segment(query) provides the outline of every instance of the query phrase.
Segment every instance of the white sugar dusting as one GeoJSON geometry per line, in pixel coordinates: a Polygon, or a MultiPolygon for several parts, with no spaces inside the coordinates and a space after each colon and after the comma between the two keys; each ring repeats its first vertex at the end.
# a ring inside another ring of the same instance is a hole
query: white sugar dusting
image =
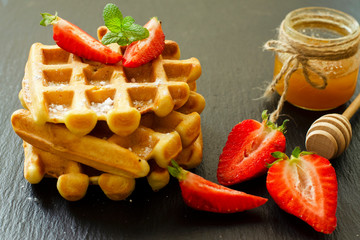
{"type": "Polygon", "coordinates": [[[162,83],[166,82],[166,81],[160,78],[156,78],[155,82],[154,82],[156,87],[159,87],[162,83]]]}
{"type": "Polygon", "coordinates": [[[38,81],[42,81],[43,79],[42,74],[34,74],[33,76],[33,80],[34,79],[38,81]]]}
{"type": "Polygon", "coordinates": [[[146,156],[150,154],[152,150],[152,148],[150,147],[145,147],[144,150],[143,155],[146,156]]]}
{"type": "Polygon", "coordinates": [[[46,84],[50,87],[57,87],[57,89],[62,88],[65,86],[69,85],[64,82],[52,82],[50,81],[46,84]]]}
{"type": "Polygon", "coordinates": [[[105,86],[109,84],[109,81],[104,80],[100,81],[96,80],[93,80],[89,82],[90,85],[99,86],[105,86]]]}
{"type": "Polygon", "coordinates": [[[50,103],[48,110],[49,108],[49,112],[53,114],[62,113],[68,111],[68,107],[67,109],[66,105],[54,104],[53,102],[51,105],[50,103]]]}
{"type": "Polygon", "coordinates": [[[87,100],[86,99],[82,99],[80,103],[80,104],[81,107],[85,107],[87,103],[87,100]]]}
{"type": "Polygon", "coordinates": [[[133,103],[134,106],[137,106],[137,109],[141,109],[141,107],[146,106],[153,104],[153,99],[148,99],[150,100],[144,101],[134,100],[133,103]]]}
{"type": "Polygon", "coordinates": [[[25,104],[30,104],[31,102],[30,89],[29,84],[29,80],[27,79],[23,79],[23,90],[24,88],[23,92],[24,96],[23,94],[23,100],[27,103],[25,104]]]}
{"type": "Polygon", "coordinates": [[[103,115],[107,113],[107,112],[113,108],[113,104],[114,102],[109,96],[104,102],[100,103],[91,102],[91,109],[95,111],[97,115],[103,115]]]}

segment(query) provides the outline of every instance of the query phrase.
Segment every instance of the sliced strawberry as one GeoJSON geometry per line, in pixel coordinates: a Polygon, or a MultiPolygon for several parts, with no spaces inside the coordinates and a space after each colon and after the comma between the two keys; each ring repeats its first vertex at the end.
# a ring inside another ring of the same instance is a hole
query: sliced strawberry
{"type": "Polygon", "coordinates": [[[263,120],[262,124],[255,120],[245,120],[235,126],[230,133],[222,153],[219,158],[219,162],[217,172],[217,177],[220,184],[227,186],[239,183],[264,174],[268,171],[267,164],[272,163],[275,159],[270,153],[277,151],[285,152],[286,140],[283,132],[285,129],[285,122],[280,127],[269,121],[265,110],[262,115],[263,120]]]}
{"type": "Polygon", "coordinates": [[[195,174],[183,169],[174,161],[171,162],[174,167],[168,167],[170,174],[179,179],[180,186],[183,198],[186,204],[194,209],[219,213],[231,213],[244,211],[258,207],[266,203],[267,199],[231,189],[222,186],[209,181],[195,174]]]}
{"type": "Polygon", "coordinates": [[[165,36],[161,28],[161,24],[157,18],[153,17],[148,23],[143,26],[149,30],[149,36],[148,38],[131,43],[126,49],[123,58],[123,67],[133,68],[137,67],[149,62],[159,56],[162,52],[164,48],[165,44],[165,36]]]}
{"type": "Polygon", "coordinates": [[[269,192],[271,196],[281,209],[301,219],[310,225],[317,231],[329,234],[335,230],[337,223],[336,215],[337,201],[337,195],[338,189],[335,171],[328,160],[318,155],[306,152],[301,152],[300,148],[295,148],[290,159],[284,154],[279,152],[272,154],[281,159],[273,163],[268,172],[266,184],[269,192]]]}
{"type": "Polygon", "coordinates": [[[96,61],[106,64],[114,64],[122,60],[122,55],[112,50],[94,38],[78,27],[71,23],[55,15],[55,16],[48,14],[42,14],[43,18],[44,18],[40,25],[48,26],[46,25],[53,24],[53,38],[57,45],[63,49],[80,57],[85,58],[89,60],[96,61]]]}

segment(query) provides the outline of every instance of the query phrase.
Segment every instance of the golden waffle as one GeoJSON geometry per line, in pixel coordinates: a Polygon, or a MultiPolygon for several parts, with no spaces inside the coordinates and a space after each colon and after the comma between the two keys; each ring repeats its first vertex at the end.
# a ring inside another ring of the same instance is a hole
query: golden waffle
{"type": "Polygon", "coordinates": [[[200,94],[194,91],[191,91],[189,97],[188,101],[180,108],[176,110],[181,113],[188,114],[194,112],[201,114],[205,107],[205,101],[204,97],[200,94]]]}
{"type": "Polygon", "coordinates": [[[106,120],[110,129],[118,135],[125,136],[135,131],[140,122],[141,114],[148,112],[152,112],[161,117],[168,115],[172,110],[180,108],[187,102],[191,89],[196,89],[195,81],[201,74],[200,62],[195,58],[184,60],[178,60],[179,54],[177,44],[171,41],[166,41],[164,54],[149,63],[137,68],[125,68],[119,63],[115,65],[106,65],[85,60],[67,52],[56,46],[47,46],[37,43],[32,45],[25,71],[21,93],[24,105],[29,109],[35,122],[42,125],[46,122],[59,123],[64,123],[69,130],[78,135],[88,134],[95,126],[98,120],[106,120]]]}
{"type": "Polygon", "coordinates": [[[170,179],[170,175],[167,169],[168,168],[162,168],[157,165],[155,161],[150,160],[149,163],[150,167],[150,171],[147,177],[147,180],[149,184],[153,191],[158,191],[164,187],[169,183],[170,179]]]}
{"type": "Polygon", "coordinates": [[[181,153],[175,158],[175,161],[181,166],[186,169],[190,169],[195,168],[201,163],[203,154],[203,141],[202,134],[201,131],[198,137],[193,144],[183,149],[181,153]]]}
{"type": "Polygon", "coordinates": [[[123,172],[126,176],[139,177],[146,175],[147,168],[145,163],[139,164],[138,159],[139,155],[144,161],[155,157],[159,166],[166,167],[171,159],[179,153],[182,147],[186,148],[189,145],[195,140],[200,133],[200,114],[205,106],[205,100],[199,93],[192,92],[187,103],[180,110],[184,113],[176,112],[172,112],[167,117],[160,118],[153,114],[149,113],[143,115],[142,121],[142,126],[133,133],[126,137],[116,135],[109,131],[104,121],[98,121],[99,130],[91,133],[94,136],[87,136],[81,137],[71,133],[61,124],[53,124],[37,125],[27,110],[19,110],[13,114],[12,121],[14,130],[26,141],[41,149],[84,164],[106,172],[113,171],[114,175],[123,172]],[[96,150],[99,146],[103,146],[102,149],[107,149],[105,154],[96,150]],[[127,159],[123,166],[120,159],[127,159]],[[109,143],[118,143],[121,147],[109,143]],[[136,153],[138,155],[130,154],[128,151],[136,153]],[[110,162],[116,160],[117,164],[110,162]],[[104,137],[108,138],[107,141],[103,139],[104,137]],[[163,140],[159,141],[163,135],[163,140]],[[92,148],[88,152],[87,148],[92,148]],[[183,143],[178,142],[182,139],[183,143]],[[97,132],[101,132],[100,136],[97,132]],[[158,146],[154,147],[156,143],[158,146]],[[130,164],[132,162],[134,166],[130,164]]]}
{"type": "MultiPolygon", "coordinates": [[[[14,131],[25,141],[38,148],[44,151],[52,153],[64,158],[78,162],[87,165],[104,172],[136,178],[146,176],[149,171],[149,166],[146,160],[154,159],[158,165],[164,168],[169,164],[170,160],[178,155],[181,151],[183,147],[187,147],[196,140],[200,133],[200,117],[198,113],[185,114],[174,112],[163,118],[159,118],[154,115],[146,115],[143,120],[148,124],[147,127],[142,125],[126,138],[112,133],[107,135],[99,136],[94,135],[78,136],[70,132],[64,125],[48,123],[43,125],[39,125],[33,120],[29,111],[25,110],[17,110],[13,114],[11,119],[14,131]],[[182,143],[182,139],[185,139],[185,144],[182,143]],[[168,121],[172,121],[171,125],[168,121]]],[[[101,127],[100,134],[106,132],[101,127]]],[[[102,121],[97,126],[101,126],[102,121]]]]}
{"type": "MultiPolygon", "coordinates": [[[[178,45],[175,41],[169,40],[165,40],[165,46],[163,51],[161,55],[163,60],[163,66],[167,76],[173,81],[187,82],[189,86],[191,91],[196,91],[196,81],[201,74],[201,68],[198,59],[194,58],[179,61],[180,57],[180,49],[178,45]]],[[[103,26],[100,26],[97,31],[97,35],[100,42],[103,37],[108,31],[107,27],[103,26]]],[[[109,45],[109,47],[118,52],[124,53],[126,49],[126,46],[119,47],[119,45],[115,43],[109,45]]],[[[130,68],[124,68],[129,69],[130,68]]]]}
{"type": "MultiPolygon", "coordinates": [[[[44,176],[58,178],[57,183],[58,192],[66,199],[73,201],[81,199],[85,194],[89,184],[99,185],[108,198],[115,200],[125,199],[135,189],[135,178],[146,177],[151,187],[155,192],[167,185],[170,178],[167,167],[172,158],[185,168],[193,168],[200,164],[202,159],[202,140],[200,122],[200,114],[205,106],[205,99],[196,92],[196,79],[201,75],[201,68],[198,59],[179,60],[180,52],[177,42],[166,40],[164,51],[158,58],[138,68],[124,68],[121,63],[114,65],[106,65],[79,58],[55,46],[45,46],[39,43],[33,45],[30,51],[23,82],[23,88],[19,94],[22,105],[28,110],[17,110],[12,117],[13,130],[24,140],[25,161],[24,166],[24,176],[31,183],[39,183],[44,176]]],[[[100,27],[97,32],[100,39],[108,30],[104,27],[100,27]]],[[[110,44],[111,49],[124,53],[125,48],[121,48],[115,44],[110,44]]]]}
{"type": "MultiPolygon", "coordinates": [[[[99,122],[97,127],[91,134],[99,138],[108,137],[108,141],[118,142],[121,146],[129,149],[142,158],[147,159],[150,166],[150,170],[147,176],[147,180],[151,188],[156,192],[168,184],[170,177],[166,167],[171,158],[176,157],[174,158],[181,166],[187,169],[196,167],[201,163],[203,146],[201,132],[197,138],[190,146],[184,147],[180,153],[175,157],[179,150],[179,148],[171,151],[169,147],[162,148],[160,143],[152,152],[148,146],[157,139],[156,135],[161,136],[159,132],[152,135],[146,135],[154,130],[146,130],[146,127],[157,129],[161,129],[163,133],[170,133],[171,137],[174,129],[178,129],[178,135],[182,134],[185,139],[192,142],[193,133],[188,136],[184,135],[187,128],[198,128],[198,114],[201,113],[205,106],[205,99],[199,94],[192,92],[187,103],[180,110],[184,113],[172,113],[161,121],[153,114],[147,114],[143,115],[141,127],[132,134],[126,138],[114,135],[107,127],[105,123],[99,122]],[[168,153],[166,157],[158,157],[164,155],[162,149],[166,149],[168,153]],[[172,123],[162,125],[161,122],[166,122],[172,119],[172,123]],[[174,118],[178,115],[178,119],[174,118]]],[[[34,147],[29,144],[24,142],[25,160],[24,171],[25,178],[32,184],[40,182],[44,175],[59,178],[57,186],[59,192],[65,199],[74,201],[82,198],[85,194],[89,184],[98,184],[106,195],[113,200],[121,200],[127,197],[133,191],[134,183],[131,178],[102,173],[102,172],[89,173],[89,168],[84,165],[44,151],[34,147]]]]}
{"type": "MultiPolygon", "coordinates": [[[[194,143],[187,147],[182,150],[181,152],[174,160],[185,169],[189,169],[197,167],[201,163],[202,159],[202,154],[203,144],[201,131],[199,136],[194,143]]],[[[168,170],[157,165],[156,162],[151,160],[149,163],[150,167],[150,171],[147,177],[147,180],[153,191],[157,191],[164,187],[168,184],[170,177],[168,170]]]]}
{"type": "MultiPolygon", "coordinates": [[[[89,184],[94,185],[99,185],[102,190],[109,199],[114,200],[122,200],[126,198],[131,194],[135,187],[135,179],[102,172],[79,163],[69,160],[48,152],[43,151],[33,146],[28,143],[24,142],[23,145],[25,155],[24,166],[24,176],[27,181],[32,184],[37,184],[45,177],[58,178],[57,183],[57,188],[61,196],[67,200],[72,201],[77,201],[84,197],[88,188],[89,184]]],[[[196,141],[190,146],[185,149],[174,159],[180,164],[187,169],[195,167],[201,162],[202,156],[202,139],[200,135],[196,141]]],[[[170,177],[167,169],[159,167],[155,161],[149,159],[150,171],[147,176],[147,180],[151,188],[156,192],[168,184],[170,177]]]]}
{"type": "Polygon", "coordinates": [[[135,187],[135,179],[107,173],[103,173],[80,164],[76,162],[65,159],[53,154],[46,152],[34,147],[28,143],[24,142],[23,146],[25,155],[24,168],[24,177],[32,184],[37,184],[42,180],[44,176],[58,178],[57,183],[57,188],[61,196],[70,201],[77,201],[84,197],[87,191],[89,184],[95,185],[99,185],[102,190],[109,199],[114,200],[123,200],[131,194],[135,187]]]}

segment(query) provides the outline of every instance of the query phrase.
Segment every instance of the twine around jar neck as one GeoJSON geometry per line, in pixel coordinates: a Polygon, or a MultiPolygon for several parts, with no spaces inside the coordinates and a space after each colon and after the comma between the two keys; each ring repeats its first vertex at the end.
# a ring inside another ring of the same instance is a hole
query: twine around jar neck
{"type": "Polygon", "coordinates": [[[264,92],[264,96],[267,97],[273,93],[278,82],[284,77],[284,89],[282,94],[278,103],[277,109],[271,113],[270,118],[271,122],[276,122],[284,104],[288,90],[290,77],[301,65],[304,77],[307,83],[317,89],[325,89],[328,83],[328,80],[325,74],[309,64],[309,60],[313,60],[334,61],[349,58],[357,53],[360,38],[360,29],[356,30],[352,35],[347,36],[346,40],[342,41],[327,42],[323,44],[317,45],[308,43],[298,40],[291,36],[289,34],[285,29],[285,20],[280,24],[278,40],[270,40],[263,45],[264,49],[276,52],[282,54],[288,54],[289,56],[283,63],[283,65],[280,71],[273,79],[264,92]],[[309,76],[309,71],[313,72],[322,79],[322,84],[317,84],[312,81],[309,76]]]}

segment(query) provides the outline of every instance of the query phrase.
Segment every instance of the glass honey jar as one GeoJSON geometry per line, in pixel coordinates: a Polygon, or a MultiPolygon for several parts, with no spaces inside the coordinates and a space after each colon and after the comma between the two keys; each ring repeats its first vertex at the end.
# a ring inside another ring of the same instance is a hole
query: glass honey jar
{"type": "Polygon", "coordinates": [[[280,26],[278,40],[270,40],[265,45],[265,49],[275,51],[274,79],[271,85],[272,90],[284,95],[283,100],[303,109],[320,111],[333,109],[347,102],[354,93],[356,86],[360,62],[360,53],[359,49],[360,31],[358,22],[348,14],[332,9],[320,7],[310,7],[295,10],[289,13],[282,22],[280,26]]]}

